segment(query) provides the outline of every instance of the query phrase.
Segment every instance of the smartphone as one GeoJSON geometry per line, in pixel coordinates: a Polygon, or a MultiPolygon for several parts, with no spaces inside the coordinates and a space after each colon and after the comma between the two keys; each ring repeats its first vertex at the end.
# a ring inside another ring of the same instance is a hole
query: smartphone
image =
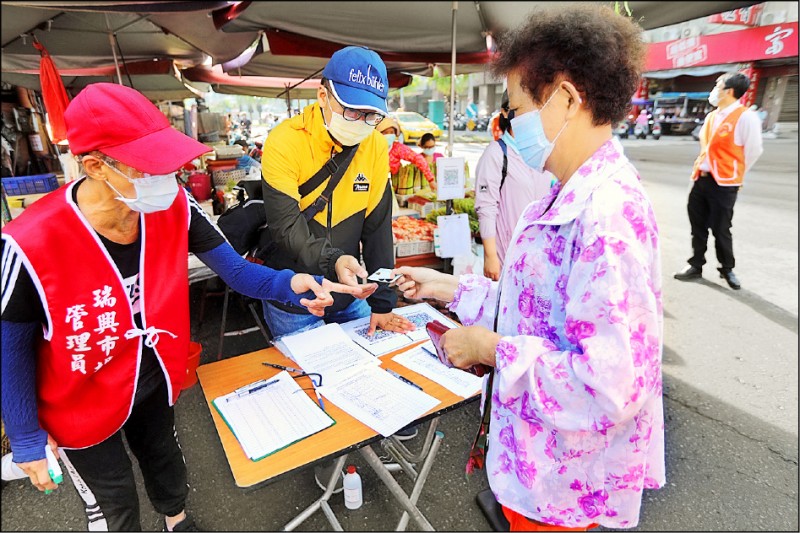
{"type": "Polygon", "coordinates": [[[387,268],[380,268],[366,278],[368,281],[391,284],[392,283],[401,277],[401,273],[396,275],[392,274],[392,270],[387,268]]]}

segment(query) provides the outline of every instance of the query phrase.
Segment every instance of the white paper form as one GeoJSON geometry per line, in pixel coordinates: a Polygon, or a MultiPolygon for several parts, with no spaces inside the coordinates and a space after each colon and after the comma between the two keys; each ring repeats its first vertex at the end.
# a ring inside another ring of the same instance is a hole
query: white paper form
{"type": "Polygon", "coordinates": [[[424,340],[428,340],[429,336],[426,329],[426,323],[433,321],[438,321],[451,328],[458,327],[457,324],[438,311],[429,304],[425,302],[394,309],[393,312],[404,317],[410,321],[415,325],[416,329],[405,334],[414,342],[424,340]]]}
{"type": "Polygon", "coordinates": [[[340,380],[342,376],[349,373],[355,368],[365,365],[379,366],[380,361],[369,353],[360,347],[347,335],[339,324],[333,323],[297,334],[282,337],[281,342],[291,354],[291,358],[305,371],[322,374],[322,385],[332,384],[340,380]]]}
{"type": "Polygon", "coordinates": [[[429,411],[440,403],[438,399],[398,379],[379,367],[371,366],[352,373],[337,383],[319,388],[320,392],[337,406],[375,431],[386,437],[395,433],[429,411]]]}
{"type": "Polygon", "coordinates": [[[437,216],[437,220],[439,240],[439,256],[443,258],[450,258],[465,255],[472,256],[471,245],[471,237],[468,216],[465,212],[458,214],[437,216]]]}
{"type": "Polygon", "coordinates": [[[376,356],[380,356],[407,346],[413,342],[406,334],[382,330],[378,327],[372,337],[367,336],[367,332],[369,328],[370,317],[365,317],[341,325],[346,334],[358,344],[376,356]]]}
{"type": "Polygon", "coordinates": [[[305,392],[285,370],[274,377],[251,384],[214,400],[213,404],[223,417],[241,445],[248,458],[257,460],[330,426],[335,423],[305,392]]]}
{"type": "Polygon", "coordinates": [[[419,374],[441,385],[457,395],[467,398],[480,391],[483,379],[458,368],[450,368],[440,362],[436,355],[434,346],[430,341],[393,357],[394,361],[419,374]]]}

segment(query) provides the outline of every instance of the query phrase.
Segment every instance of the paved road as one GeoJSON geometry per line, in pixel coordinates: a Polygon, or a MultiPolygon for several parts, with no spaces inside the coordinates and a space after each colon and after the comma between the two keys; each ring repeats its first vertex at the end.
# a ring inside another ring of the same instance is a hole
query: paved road
{"type": "MultiPolygon", "coordinates": [[[[703,281],[683,284],[670,277],[689,257],[689,227],[685,209],[689,185],[687,175],[698,145],[688,138],[663,137],[659,140],[623,140],[626,152],[638,168],[656,210],[661,232],[664,279],[665,336],[664,361],[667,485],[659,491],[646,491],[639,530],[751,530],[798,531],[797,420],[798,357],[797,202],[798,189],[797,139],[765,140],[765,153],[750,174],[737,202],[733,231],[738,273],[744,288],[734,293],[716,275],[714,257],[710,256],[703,281]]],[[[247,493],[235,488],[201,391],[197,385],[183,394],[177,406],[177,426],[189,470],[189,508],[202,527],[211,530],[277,530],[319,493],[309,472],[300,472],[287,480],[247,493]]],[[[419,505],[438,530],[487,530],[489,526],[474,503],[474,494],[488,485],[481,474],[466,480],[462,472],[466,453],[478,420],[477,404],[443,416],[440,426],[446,436],[419,505]]],[[[12,482],[3,489],[1,530],[80,530],[85,528],[79,499],[69,484],[50,496],[41,495],[26,483],[12,482]]],[[[392,530],[400,514],[387,491],[356,454],[353,462],[360,467],[365,486],[365,504],[359,511],[346,511],[340,498],[332,504],[346,530],[392,530]]],[[[192,316],[193,337],[204,344],[203,363],[213,360],[216,350],[221,301],[210,299],[203,325],[192,316]]],[[[226,340],[226,354],[240,354],[260,347],[258,333],[226,340]]],[[[472,170],[486,144],[458,144],[455,155],[465,155],[472,170]]],[[[158,528],[159,521],[140,486],[144,528],[158,528]]],[[[320,513],[303,523],[301,530],[322,531],[331,527],[320,513]]],[[[231,328],[251,326],[247,313],[238,308],[231,319],[231,328]]],[[[402,475],[399,480],[407,489],[411,485],[402,475]]],[[[200,291],[193,289],[193,300],[197,304],[200,291]]]]}

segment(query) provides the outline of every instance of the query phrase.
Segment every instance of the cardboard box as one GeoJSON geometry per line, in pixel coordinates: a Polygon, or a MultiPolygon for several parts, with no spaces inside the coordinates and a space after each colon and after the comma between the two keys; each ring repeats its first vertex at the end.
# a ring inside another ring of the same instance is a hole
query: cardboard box
{"type": "Polygon", "coordinates": [[[419,213],[421,218],[424,218],[433,210],[444,207],[444,202],[433,201],[417,196],[412,196],[407,199],[407,204],[409,208],[413,209],[419,213]]]}

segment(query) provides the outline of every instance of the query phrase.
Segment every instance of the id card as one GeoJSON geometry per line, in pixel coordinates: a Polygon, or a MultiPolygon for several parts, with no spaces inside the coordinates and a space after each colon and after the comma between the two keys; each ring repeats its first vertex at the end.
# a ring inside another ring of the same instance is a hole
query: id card
{"type": "Polygon", "coordinates": [[[387,268],[380,268],[366,278],[369,281],[380,283],[391,283],[395,281],[401,277],[401,274],[393,275],[392,270],[387,268]]]}

